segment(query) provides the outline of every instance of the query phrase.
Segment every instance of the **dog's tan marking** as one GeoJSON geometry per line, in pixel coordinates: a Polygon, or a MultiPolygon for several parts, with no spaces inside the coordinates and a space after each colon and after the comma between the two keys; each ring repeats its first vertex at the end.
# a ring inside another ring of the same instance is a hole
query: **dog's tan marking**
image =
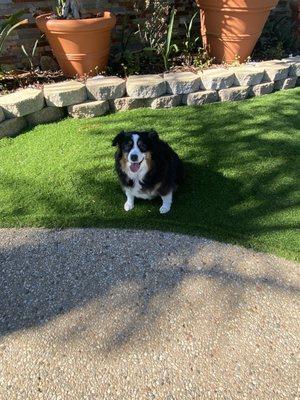
{"type": "Polygon", "coordinates": [[[122,155],[121,161],[120,159],[120,163],[122,171],[126,173],[128,169],[127,166],[127,157],[124,152],[122,155]]]}
{"type": "Polygon", "coordinates": [[[148,169],[148,171],[150,171],[152,167],[152,157],[150,152],[146,152],[144,157],[145,157],[146,162],[148,169]]]}

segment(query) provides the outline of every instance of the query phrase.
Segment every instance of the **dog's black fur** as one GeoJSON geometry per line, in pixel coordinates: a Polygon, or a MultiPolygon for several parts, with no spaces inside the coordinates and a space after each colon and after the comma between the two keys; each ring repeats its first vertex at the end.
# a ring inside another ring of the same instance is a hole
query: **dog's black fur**
{"type": "Polygon", "coordinates": [[[115,166],[120,182],[123,187],[132,187],[134,183],[133,180],[128,177],[122,168],[121,164],[121,160],[124,155],[129,152],[131,148],[127,145],[133,134],[139,135],[141,144],[140,149],[143,153],[150,153],[149,169],[140,185],[141,185],[143,192],[151,191],[155,188],[157,188],[157,194],[161,196],[167,195],[170,191],[174,191],[182,182],[184,178],[184,171],[182,162],[177,154],[167,143],[160,139],[158,133],[152,129],[151,131],[135,132],[136,131],[126,132],[122,131],[115,137],[112,143],[114,147],[118,144],[118,148],[115,154],[115,166]]]}

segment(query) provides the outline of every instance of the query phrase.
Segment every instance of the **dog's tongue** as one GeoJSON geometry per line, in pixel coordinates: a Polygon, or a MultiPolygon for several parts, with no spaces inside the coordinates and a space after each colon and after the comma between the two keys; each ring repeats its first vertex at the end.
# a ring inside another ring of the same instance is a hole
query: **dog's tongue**
{"type": "Polygon", "coordinates": [[[130,166],[130,170],[135,173],[136,172],[138,171],[140,167],[140,163],[131,163],[130,166]]]}

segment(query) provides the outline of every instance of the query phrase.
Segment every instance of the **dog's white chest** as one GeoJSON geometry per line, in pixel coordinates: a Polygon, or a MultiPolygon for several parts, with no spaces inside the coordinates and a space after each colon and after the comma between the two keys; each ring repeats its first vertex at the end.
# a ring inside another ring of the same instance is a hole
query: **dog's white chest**
{"type": "Polygon", "coordinates": [[[144,160],[138,173],[132,173],[130,170],[126,171],[128,177],[133,181],[133,185],[130,187],[126,187],[126,192],[128,192],[133,196],[137,198],[147,199],[150,200],[157,196],[157,194],[156,190],[152,191],[146,191],[142,190],[142,186],[140,182],[143,182],[144,178],[148,171],[148,169],[147,165],[144,160]]]}
{"type": "Polygon", "coordinates": [[[142,190],[142,187],[138,178],[137,178],[133,180],[134,184],[133,185],[129,190],[132,195],[133,196],[137,198],[148,199],[153,199],[157,194],[153,192],[146,192],[142,190]]]}

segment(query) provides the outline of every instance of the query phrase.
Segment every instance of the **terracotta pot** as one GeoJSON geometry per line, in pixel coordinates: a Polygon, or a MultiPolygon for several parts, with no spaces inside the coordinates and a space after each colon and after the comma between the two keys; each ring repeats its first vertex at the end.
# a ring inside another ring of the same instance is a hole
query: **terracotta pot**
{"type": "Polygon", "coordinates": [[[207,49],[211,56],[215,58],[215,62],[220,63],[224,61],[230,63],[238,58],[242,62],[246,60],[251,54],[257,41],[261,34],[264,25],[269,15],[271,9],[277,5],[278,0],[197,0],[198,6],[200,7],[201,33],[204,45],[207,49]]]}
{"type": "Polygon", "coordinates": [[[62,70],[67,77],[82,76],[86,74],[93,75],[105,70],[108,62],[111,38],[111,29],[115,26],[116,20],[115,16],[109,12],[105,12],[103,17],[86,19],[70,20],[64,20],[46,19],[51,14],[44,14],[37,17],[36,22],[40,30],[44,32],[55,56],[62,70]]]}

